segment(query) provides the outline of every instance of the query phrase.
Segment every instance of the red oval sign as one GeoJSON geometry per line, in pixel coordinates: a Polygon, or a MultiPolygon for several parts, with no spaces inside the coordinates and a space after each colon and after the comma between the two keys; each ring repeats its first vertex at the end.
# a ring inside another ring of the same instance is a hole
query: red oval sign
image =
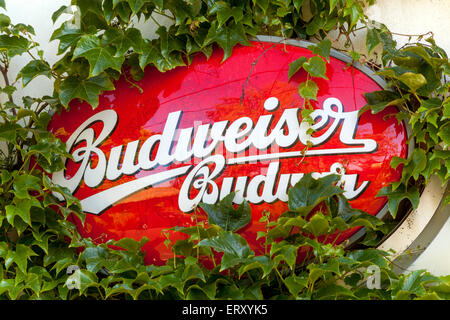
{"type": "MultiPolygon", "coordinates": [[[[389,163],[394,156],[405,157],[407,153],[405,126],[389,115],[397,111],[393,107],[375,115],[367,112],[358,117],[358,110],[366,104],[363,93],[380,90],[380,86],[366,74],[333,57],[327,65],[327,79],[314,79],[319,86],[318,101],[313,101],[314,134],[309,135],[309,126],[299,115],[304,104],[298,93],[298,84],[306,80],[306,73],[301,71],[288,80],[289,63],[302,56],[309,58],[313,55],[308,49],[296,46],[254,41],[252,47],[236,47],[231,57],[222,64],[222,50],[215,50],[209,60],[202,56],[197,56],[189,67],[180,67],[162,74],[154,68],[146,68],[145,77],[137,84],[143,89],[143,93],[122,79],[115,84],[116,90],[102,94],[98,108],[94,110],[86,103],[73,101],[68,112],[64,111],[52,119],[48,128],[65,142],[74,160],[67,160],[67,170],[53,174],[52,180],[70,189],[80,200],[87,215],[85,225],[79,232],[99,241],[128,237],[138,239],[146,235],[150,240],[144,247],[147,263],[160,263],[173,255],[165,246],[161,231],[169,227],[192,225],[192,210],[200,202],[215,203],[235,190],[235,203],[248,199],[252,209],[252,222],[240,232],[257,252],[261,252],[264,244],[255,237],[265,226],[259,222],[263,210],[269,210],[275,218],[287,209],[287,189],[301,179],[303,173],[312,172],[317,176],[332,173],[342,174],[341,185],[353,207],[375,215],[383,209],[387,199],[375,197],[381,188],[400,178],[400,172],[392,169],[389,163]]],[[[357,229],[343,232],[339,241],[349,238],[357,229]]]]}

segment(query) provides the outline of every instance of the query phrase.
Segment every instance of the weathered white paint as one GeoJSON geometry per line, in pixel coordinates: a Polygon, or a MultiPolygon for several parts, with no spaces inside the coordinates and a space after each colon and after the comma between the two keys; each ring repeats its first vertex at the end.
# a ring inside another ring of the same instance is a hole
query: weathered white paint
{"type": "MultiPolygon", "coordinates": [[[[377,0],[377,4],[369,8],[366,13],[370,19],[384,23],[393,32],[401,34],[422,34],[432,31],[438,44],[450,54],[450,37],[447,36],[450,29],[450,0],[377,0]]],[[[20,22],[32,25],[36,32],[36,41],[40,43],[45,53],[45,59],[52,64],[59,59],[56,55],[57,49],[57,41],[49,42],[52,31],[65,19],[64,14],[54,26],[51,19],[51,14],[62,5],[69,5],[71,0],[6,0],[7,12],[14,24],[20,22]]],[[[450,242],[450,218],[448,218],[435,238],[428,247],[414,263],[410,268],[415,269],[425,268],[438,275],[445,274],[450,274],[450,252],[447,247],[450,242]]],[[[14,97],[17,102],[24,96],[28,95],[38,97],[52,92],[52,81],[40,75],[25,88],[15,93],[14,97]]],[[[413,225],[411,229],[417,232],[424,229],[430,216],[429,211],[430,204],[422,205],[425,209],[423,216],[420,212],[414,213],[409,220],[413,225]]],[[[412,233],[408,235],[396,236],[383,244],[383,248],[392,247],[400,250],[410,245],[412,233]]],[[[14,81],[19,70],[31,59],[25,55],[13,59],[9,73],[10,79],[14,81]]],[[[354,44],[356,51],[364,52],[365,44],[365,31],[357,31],[354,40],[354,44]]],[[[152,21],[144,24],[138,22],[137,26],[141,29],[144,36],[153,37],[156,26],[152,21]]],[[[394,35],[395,40],[402,46],[408,40],[408,36],[394,35]]],[[[155,17],[164,25],[168,25],[169,21],[162,17],[155,17]]],[[[441,214],[449,215],[450,207],[446,207],[441,214]]],[[[404,228],[401,232],[408,232],[404,228]]]]}
{"type": "Polygon", "coordinates": [[[410,248],[418,236],[423,232],[441,203],[443,193],[445,192],[446,186],[442,186],[441,180],[437,176],[433,176],[421,196],[421,200],[417,209],[410,213],[402,223],[397,228],[390,237],[385,240],[378,248],[387,251],[392,249],[397,253],[401,253],[410,248]]]}
{"type": "Polygon", "coordinates": [[[442,228],[431,243],[426,249],[414,262],[409,268],[409,270],[415,270],[426,269],[431,273],[435,275],[450,275],[450,250],[448,249],[450,238],[450,217],[449,206],[447,206],[447,210],[441,213],[446,215],[448,217],[442,228]]]}

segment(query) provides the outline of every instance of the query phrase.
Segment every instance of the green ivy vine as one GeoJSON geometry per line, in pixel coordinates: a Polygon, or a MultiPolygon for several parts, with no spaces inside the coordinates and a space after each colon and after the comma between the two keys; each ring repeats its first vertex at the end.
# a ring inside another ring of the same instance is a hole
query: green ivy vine
{"type": "MultiPolygon", "coordinates": [[[[251,213],[247,202],[238,207],[231,204],[232,194],[217,205],[200,204],[209,218],[189,228],[173,227],[165,233],[174,255],[164,266],[145,265],[141,248],[148,240],[123,239],[100,244],[80,236],[76,228],[67,218],[71,214],[84,218],[79,201],[65,189],[52,183],[47,175],[64,168],[63,157],[70,157],[63,143],[46,130],[51,114],[68,107],[73,99],[85,100],[95,109],[100,93],[114,89],[114,81],[129,72],[129,84],[140,88],[135,82],[141,79],[147,66],[154,66],[162,72],[191,63],[193,55],[202,54],[209,58],[215,45],[223,49],[225,61],[236,45],[251,45],[249,40],[260,34],[308,40],[316,43],[309,48],[315,55],[308,59],[304,57],[290,63],[289,77],[303,69],[308,75],[307,81],[299,85],[299,93],[306,101],[301,115],[306,119],[311,111],[311,101],[317,98],[318,88],[314,78],[324,78],[331,48],[346,51],[355,62],[368,65],[387,81],[387,88],[366,94],[367,104],[361,112],[378,113],[388,106],[398,106],[397,120],[409,123],[412,129],[411,143],[416,147],[408,159],[394,158],[391,167],[404,166],[401,180],[381,190],[378,196],[387,196],[390,214],[395,218],[400,204],[406,199],[414,209],[418,206],[420,190],[435,175],[447,184],[450,174],[450,135],[449,60],[444,50],[437,46],[430,32],[399,48],[386,26],[369,20],[363,12],[375,0],[251,0],[247,1],[177,0],[71,0],[78,9],[73,20],[64,22],[51,36],[51,41],[58,41],[58,61],[52,65],[44,59],[44,53],[36,41],[33,27],[22,23],[12,24],[6,13],[0,13],[0,70],[5,83],[0,89],[3,98],[0,110],[0,299],[450,299],[450,277],[434,277],[424,270],[398,274],[394,272],[391,254],[374,248],[380,237],[392,230],[392,225],[351,207],[336,184],[338,176],[329,176],[316,180],[307,175],[289,191],[289,210],[274,220],[267,211],[261,219],[267,230],[257,235],[265,240],[265,255],[256,255],[238,231],[250,221],[251,213]],[[364,226],[369,232],[357,251],[322,240],[353,226],[364,226]],[[54,83],[52,96],[24,97],[20,103],[13,98],[17,87],[26,86],[40,75],[49,78],[54,83]],[[8,72],[11,58],[27,54],[32,59],[13,80],[8,72]],[[367,30],[366,42],[367,52],[357,53],[352,43],[353,34],[363,29],[367,30]],[[381,276],[380,288],[367,287],[370,266],[377,266],[381,276]],[[79,289],[72,288],[66,269],[75,264],[80,281],[79,289]],[[172,243],[169,236],[176,231],[186,234],[188,239],[172,243]],[[143,37],[142,29],[156,24],[155,37],[143,37]],[[57,201],[52,192],[57,192],[64,196],[65,202],[57,201]],[[309,214],[317,205],[322,209],[309,219],[309,214]],[[378,52],[379,59],[371,60],[370,52],[378,52]],[[206,268],[205,261],[211,261],[213,266],[206,268]],[[306,196],[311,190],[317,197],[306,196]],[[162,18],[169,23],[160,25],[162,18]]],[[[71,7],[62,6],[52,17],[55,23],[63,13],[73,13],[71,7]]],[[[5,0],[0,0],[0,7],[5,9],[5,0]]]]}

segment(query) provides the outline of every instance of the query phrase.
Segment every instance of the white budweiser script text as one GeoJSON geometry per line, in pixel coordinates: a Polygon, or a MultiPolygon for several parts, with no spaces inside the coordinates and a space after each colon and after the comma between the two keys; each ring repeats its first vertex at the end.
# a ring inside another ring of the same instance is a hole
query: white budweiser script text
{"type": "MultiPolygon", "coordinates": [[[[179,129],[179,124],[182,118],[182,111],[169,113],[161,134],[152,135],[144,141],[136,140],[111,148],[108,158],[100,148],[116,129],[119,120],[116,111],[109,109],[96,113],[79,126],[67,140],[67,151],[72,153],[74,163],[80,164],[75,174],[68,178],[64,170],[54,173],[52,177],[53,182],[68,188],[74,194],[83,181],[90,188],[99,187],[106,179],[113,181],[125,175],[134,175],[142,170],[151,172],[150,174],[99,192],[81,201],[84,212],[100,214],[108,208],[135,193],[147,188],[187,174],[179,193],[178,205],[181,211],[189,212],[201,202],[214,204],[232,192],[236,192],[234,203],[240,203],[245,199],[251,203],[273,202],[278,200],[287,201],[287,190],[301,179],[304,173],[279,174],[281,164],[278,159],[311,156],[368,153],[376,151],[378,147],[376,141],[369,139],[355,139],[358,121],[358,111],[345,112],[342,103],[336,98],[327,98],[323,104],[323,109],[318,109],[312,112],[313,125],[299,119],[300,108],[286,108],[271,131],[274,114],[261,115],[255,123],[248,117],[241,117],[231,122],[227,120],[179,129]],[[246,176],[232,177],[224,177],[220,186],[214,181],[223,173],[227,166],[248,163],[253,163],[259,161],[272,161],[260,174],[250,179],[246,176]],[[339,139],[344,148],[320,149],[313,148],[327,142],[337,131],[340,125],[339,139]],[[176,162],[184,165],[162,171],[156,169],[160,166],[167,166],[176,162]],[[92,126],[99,121],[102,125],[101,131],[97,136],[92,126]],[[299,142],[310,147],[296,150],[295,145],[299,142]],[[94,155],[97,159],[95,167],[91,162],[94,155]],[[289,150],[281,153],[280,148],[289,150]],[[194,198],[189,197],[195,192],[194,198]]],[[[358,198],[368,185],[370,181],[362,181],[358,188],[358,174],[347,174],[342,164],[337,162],[330,167],[329,172],[313,173],[315,178],[329,174],[341,174],[340,182],[348,199],[358,198]]],[[[273,97],[267,100],[264,106],[267,111],[272,111],[278,107],[279,101],[273,97]]]]}

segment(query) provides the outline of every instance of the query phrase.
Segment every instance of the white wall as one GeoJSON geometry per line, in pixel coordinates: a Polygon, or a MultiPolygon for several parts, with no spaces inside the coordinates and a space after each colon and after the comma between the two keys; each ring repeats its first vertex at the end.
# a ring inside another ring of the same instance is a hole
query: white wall
{"type": "MultiPolygon", "coordinates": [[[[431,273],[435,275],[450,275],[450,252],[449,248],[450,240],[450,218],[448,218],[440,231],[431,243],[427,248],[414,262],[409,268],[409,270],[415,270],[426,269],[431,273]]],[[[447,206],[447,210],[449,210],[450,206],[447,206]]],[[[448,211],[446,214],[448,215],[448,211]]]]}
{"type": "MultiPolygon", "coordinates": [[[[53,23],[51,17],[52,13],[64,5],[70,4],[70,0],[6,0],[7,15],[11,18],[11,22],[15,24],[20,23],[28,24],[34,27],[36,34],[35,41],[41,44],[44,51],[44,57],[52,66],[58,59],[56,55],[58,42],[56,41],[50,42],[50,37],[54,29],[53,23]]],[[[20,101],[22,96],[28,95],[38,97],[47,94],[52,94],[52,82],[44,76],[40,76],[34,80],[20,92],[16,92],[13,97],[16,101],[20,101]]],[[[28,63],[32,58],[25,54],[19,57],[14,57],[8,74],[11,82],[15,80],[20,69],[28,63]]]]}
{"type": "MultiPolygon", "coordinates": [[[[450,27],[450,0],[377,0],[377,4],[369,8],[367,12],[368,18],[384,23],[393,32],[401,34],[421,34],[432,31],[438,44],[450,54],[450,38],[448,34],[450,27]]],[[[69,5],[71,0],[6,0],[7,12],[14,24],[20,22],[32,25],[36,32],[36,41],[40,43],[45,52],[45,59],[52,64],[56,61],[57,42],[49,42],[51,33],[54,28],[51,18],[52,13],[62,5],[69,5]]],[[[448,247],[450,243],[450,219],[448,219],[435,239],[423,254],[417,259],[411,268],[418,269],[425,268],[438,275],[445,274],[450,274],[450,251],[448,247]]],[[[23,95],[39,96],[52,93],[51,81],[44,77],[39,77],[22,90],[13,95],[17,102],[23,95]]],[[[14,58],[9,74],[10,79],[15,79],[18,71],[29,61],[27,56],[14,58]]],[[[355,43],[357,50],[362,50],[365,46],[364,32],[358,34],[355,43]]],[[[143,33],[148,36],[155,30],[155,26],[149,23],[143,33]]],[[[397,34],[395,38],[401,46],[409,38],[397,34]]],[[[64,16],[57,21],[56,27],[64,20],[64,16]]]]}
{"type": "MultiPolygon", "coordinates": [[[[376,4],[368,9],[367,14],[369,18],[384,23],[392,32],[411,35],[412,34],[423,34],[432,31],[435,39],[438,45],[445,49],[447,53],[450,53],[450,38],[448,35],[450,28],[450,0],[376,0],[376,4]]],[[[400,46],[408,41],[408,37],[400,36],[394,36],[400,46]]]]}
{"type": "MultiPolygon", "coordinates": [[[[449,35],[450,27],[450,0],[377,0],[376,5],[369,8],[367,12],[368,18],[384,23],[393,32],[401,34],[423,34],[432,30],[436,43],[440,46],[450,55],[450,39],[449,35]]],[[[450,275],[450,252],[449,248],[450,240],[450,217],[443,225],[441,230],[427,248],[410,267],[410,270],[426,269],[436,275],[450,275]]],[[[397,35],[393,37],[401,46],[408,41],[408,37],[397,35]]],[[[449,215],[450,207],[449,205],[442,214],[449,215]]]]}

